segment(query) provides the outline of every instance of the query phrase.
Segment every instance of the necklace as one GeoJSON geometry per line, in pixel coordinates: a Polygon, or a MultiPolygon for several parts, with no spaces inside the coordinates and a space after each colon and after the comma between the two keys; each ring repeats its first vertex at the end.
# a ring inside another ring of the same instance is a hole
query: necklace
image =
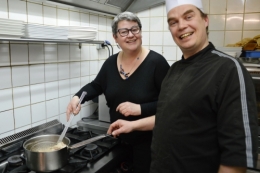
{"type": "MultiPolygon", "coordinates": [[[[129,72],[128,73],[124,71],[123,66],[122,68],[122,64],[120,64],[120,69],[119,73],[123,75],[125,78],[126,79],[128,79],[130,74],[130,73],[135,65],[137,60],[139,60],[139,58],[142,52],[142,47],[138,57],[136,59],[133,66],[131,68],[129,72]]],[[[122,60],[123,58],[123,53],[125,52],[122,52],[122,60]]]]}

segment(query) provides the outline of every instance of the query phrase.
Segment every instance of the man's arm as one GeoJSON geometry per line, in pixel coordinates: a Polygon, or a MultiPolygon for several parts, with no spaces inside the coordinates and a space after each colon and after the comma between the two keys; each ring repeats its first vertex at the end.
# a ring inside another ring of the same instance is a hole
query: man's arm
{"type": "Polygon", "coordinates": [[[113,136],[117,136],[121,134],[122,133],[127,133],[138,130],[139,131],[148,131],[153,129],[154,128],[155,120],[155,116],[149,116],[151,117],[144,118],[134,121],[118,120],[111,124],[107,132],[107,134],[112,134],[113,136]]]}
{"type": "Polygon", "coordinates": [[[220,165],[220,167],[218,173],[246,173],[246,168],[244,167],[236,167],[230,166],[220,165]]]}

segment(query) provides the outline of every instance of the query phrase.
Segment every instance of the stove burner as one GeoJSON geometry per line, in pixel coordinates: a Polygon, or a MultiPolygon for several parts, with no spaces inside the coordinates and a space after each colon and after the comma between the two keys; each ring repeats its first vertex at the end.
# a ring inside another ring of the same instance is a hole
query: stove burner
{"type": "Polygon", "coordinates": [[[19,166],[23,164],[23,160],[21,159],[20,155],[13,155],[15,156],[10,156],[7,160],[9,164],[9,165],[13,167],[14,166],[19,166]]]}
{"type": "Polygon", "coordinates": [[[87,144],[85,148],[84,149],[88,151],[92,151],[96,149],[97,149],[98,146],[95,144],[87,144]]]}
{"type": "Polygon", "coordinates": [[[80,152],[80,157],[88,160],[91,160],[98,156],[101,152],[102,154],[102,149],[95,144],[87,144],[85,148],[80,152]]]}

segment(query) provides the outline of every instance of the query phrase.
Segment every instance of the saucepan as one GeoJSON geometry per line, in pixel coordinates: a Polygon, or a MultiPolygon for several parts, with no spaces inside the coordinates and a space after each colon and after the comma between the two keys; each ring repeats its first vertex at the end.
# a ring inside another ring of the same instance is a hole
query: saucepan
{"type": "Polygon", "coordinates": [[[69,147],[70,141],[70,139],[66,137],[63,138],[62,143],[63,144],[56,144],[60,136],[61,135],[51,134],[47,134],[49,135],[44,135],[38,136],[31,138],[24,142],[23,146],[24,150],[24,155],[26,162],[26,166],[33,171],[40,172],[50,172],[55,171],[61,168],[67,164],[70,150],[73,149],[81,147],[85,145],[101,139],[111,135],[105,134],[100,135],[83,141],[70,146],[69,147]]]}

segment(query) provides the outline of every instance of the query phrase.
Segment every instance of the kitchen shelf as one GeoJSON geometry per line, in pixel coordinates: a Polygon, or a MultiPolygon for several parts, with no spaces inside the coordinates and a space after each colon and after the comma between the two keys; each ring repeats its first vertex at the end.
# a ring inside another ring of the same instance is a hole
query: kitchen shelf
{"type": "Polygon", "coordinates": [[[92,40],[75,40],[73,39],[69,40],[53,39],[36,39],[22,38],[18,39],[20,38],[0,38],[0,42],[7,41],[24,42],[36,42],[53,43],[79,43],[79,48],[81,48],[81,44],[83,43],[92,44],[100,44],[104,43],[104,41],[92,40]]]}

